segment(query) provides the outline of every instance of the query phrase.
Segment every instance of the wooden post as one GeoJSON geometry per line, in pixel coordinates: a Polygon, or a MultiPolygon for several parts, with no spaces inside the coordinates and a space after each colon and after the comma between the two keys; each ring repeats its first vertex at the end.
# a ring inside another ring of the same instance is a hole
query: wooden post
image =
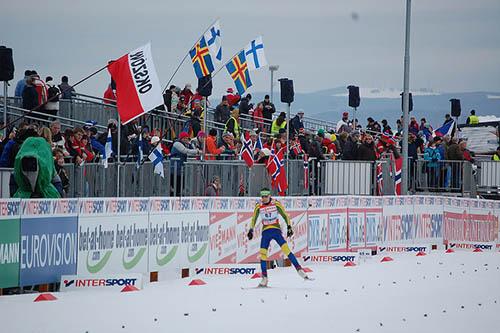
{"type": "Polygon", "coordinates": [[[158,272],[150,272],[150,282],[158,282],[158,272]]]}

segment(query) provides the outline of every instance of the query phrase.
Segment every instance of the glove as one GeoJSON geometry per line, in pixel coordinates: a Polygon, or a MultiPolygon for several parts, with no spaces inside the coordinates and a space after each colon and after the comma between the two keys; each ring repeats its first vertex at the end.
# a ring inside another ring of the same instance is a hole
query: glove
{"type": "Polygon", "coordinates": [[[294,232],[293,234],[292,226],[290,225],[288,225],[287,228],[287,236],[288,238],[293,236],[294,232]]]}
{"type": "Polygon", "coordinates": [[[249,229],[247,236],[249,240],[252,240],[253,236],[253,229],[249,229]]]}

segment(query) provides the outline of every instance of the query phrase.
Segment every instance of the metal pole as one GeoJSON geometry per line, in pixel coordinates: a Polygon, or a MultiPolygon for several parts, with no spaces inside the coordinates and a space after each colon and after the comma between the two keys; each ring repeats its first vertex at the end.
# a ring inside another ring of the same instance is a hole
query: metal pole
{"type": "Polygon", "coordinates": [[[409,80],[410,58],[410,30],[411,8],[411,0],[406,0],[406,21],[405,44],[404,69],[404,77],[403,100],[403,145],[402,154],[403,156],[401,177],[401,194],[404,195],[408,194],[408,134],[409,112],[409,80]]]}
{"type": "Polygon", "coordinates": [[[118,127],[117,150],[117,154],[118,158],[117,163],[117,197],[121,196],[120,195],[120,164],[121,158],[120,160],[121,154],[121,121],[119,113],[118,114],[118,127]]]}
{"type": "Polygon", "coordinates": [[[274,82],[274,71],[276,71],[280,68],[279,67],[278,65],[271,65],[270,64],[269,69],[271,73],[270,90],[270,101],[273,102],[274,82]]]}
{"type": "Polygon", "coordinates": [[[4,132],[4,138],[7,137],[8,133],[7,124],[7,103],[8,83],[6,80],[4,83],[4,112],[3,116],[4,132]]]}
{"type": "Polygon", "coordinates": [[[208,136],[207,121],[208,116],[207,103],[207,97],[204,96],[202,100],[203,102],[203,108],[204,120],[203,129],[205,133],[205,140],[202,149],[202,155],[201,160],[205,160],[206,148],[206,140],[208,136]]]}

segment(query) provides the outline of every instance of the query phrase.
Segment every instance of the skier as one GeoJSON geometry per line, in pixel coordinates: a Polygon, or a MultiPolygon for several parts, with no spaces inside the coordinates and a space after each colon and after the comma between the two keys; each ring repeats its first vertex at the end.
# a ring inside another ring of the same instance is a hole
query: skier
{"type": "Polygon", "coordinates": [[[293,233],[291,222],[282,204],[277,200],[271,198],[271,191],[267,188],[263,188],[260,193],[261,197],[261,202],[256,204],[251,222],[251,225],[247,235],[250,241],[253,237],[253,229],[260,214],[262,220],[263,228],[261,240],[260,251],[262,279],[258,287],[267,287],[268,282],[267,269],[266,263],[268,250],[271,240],[275,240],[280,246],[283,253],[287,255],[289,259],[292,263],[300,276],[306,280],[310,279],[303,270],[295,256],[290,250],[288,245],[282,234],[278,214],[284,219],[287,225],[287,237],[291,237],[293,233]]]}

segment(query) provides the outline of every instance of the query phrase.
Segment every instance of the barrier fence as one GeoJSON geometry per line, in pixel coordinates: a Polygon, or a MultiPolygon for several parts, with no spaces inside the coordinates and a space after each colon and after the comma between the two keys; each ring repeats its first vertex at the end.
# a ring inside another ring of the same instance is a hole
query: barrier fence
{"type": "MultiPolygon", "coordinates": [[[[0,200],[0,288],[43,284],[59,282],[61,275],[76,275],[91,277],[124,273],[177,272],[183,268],[203,267],[210,264],[255,263],[258,259],[261,224],[256,226],[254,239],[248,240],[246,236],[255,204],[259,198],[156,198],[59,199],[45,200],[40,199],[22,200],[16,199],[0,200]]],[[[290,248],[299,256],[305,253],[342,252],[363,249],[382,250],[407,246],[446,244],[456,248],[480,248],[494,251],[499,245],[499,228],[500,202],[496,201],[427,196],[379,197],[345,196],[325,196],[321,197],[285,197],[281,200],[290,216],[295,234],[289,241],[290,248]]],[[[273,243],[269,250],[269,261],[282,259],[279,247],[273,243]]]]}

